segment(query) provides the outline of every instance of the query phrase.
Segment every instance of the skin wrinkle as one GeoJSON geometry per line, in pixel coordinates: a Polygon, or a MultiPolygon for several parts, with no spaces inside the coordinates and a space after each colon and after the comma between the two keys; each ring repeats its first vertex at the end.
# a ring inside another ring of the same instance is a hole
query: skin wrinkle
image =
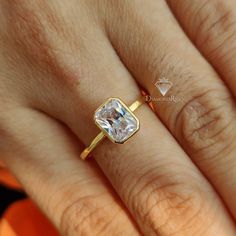
{"type": "Polygon", "coordinates": [[[231,8],[228,8],[227,5],[223,4],[218,1],[219,2],[214,3],[213,1],[213,4],[209,6],[210,7],[201,13],[202,15],[206,14],[205,11],[210,10],[215,14],[210,15],[212,16],[205,23],[206,27],[207,25],[209,27],[205,29],[201,32],[200,36],[201,34],[203,37],[205,32],[207,36],[206,38],[209,39],[210,36],[214,34],[214,35],[218,35],[219,33],[224,35],[227,31],[227,34],[232,27],[232,23],[234,26],[234,22],[232,21],[234,14],[231,8]]]}
{"type": "MultiPolygon", "coordinates": [[[[221,151],[217,151],[213,153],[206,158],[201,158],[203,152],[208,151],[213,148],[213,150],[216,144],[217,143],[213,143],[203,148],[198,150],[199,151],[194,152],[194,154],[198,160],[198,163],[200,159],[201,161],[202,162],[209,162],[210,159],[214,159],[214,160],[218,159],[222,157],[222,154],[224,154],[224,156],[227,156],[227,152],[225,151],[228,151],[228,154],[232,153],[233,148],[233,144],[235,140],[235,137],[232,137],[224,146],[224,147],[219,150],[221,151]]],[[[208,163],[209,167],[208,169],[210,170],[210,166],[208,163]]],[[[190,154],[192,154],[191,152],[190,154]]]]}
{"type": "MultiPolygon", "coordinates": [[[[84,225],[89,225],[90,227],[90,223],[88,223],[94,220],[92,219],[96,219],[96,223],[95,223],[98,228],[100,228],[100,224],[104,224],[105,226],[109,223],[108,222],[106,223],[105,224],[104,219],[105,218],[107,218],[105,213],[104,215],[104,218],[99,217],[93,217],[99,215],[99,213],[104,211],[104,208],[102,207],[96,207],[98,208],[94,208],[94,210],[90,212],[89,213],[88,215],[83,218],[82,219],[79,223],[78,221],[77,224],[74,229],[76,233],[77,232],[81,232],[80,227],[84,225]]],[[[112,222],[112,221],[113,220],[109,221],[112,222]]],[[[113,216],[112,217],[113,219],[113,216]]],[[[86,229],[85,230],[86,232],[86,229]]]]}
{"type": "MultiPolygon", "coordinates": [[[[149,166],[146,166],[147,171],[146,171],[142,174],[139,177],[135,182],[135,185],[133,182],[133,185],[127,193],[126,192],[125,198],[127,199],[127,203],[130,204],[132,203],[132,201],[131,197],[128,197],[133,195],[134,197],[138,195],[138,193],[133,194],[134,190],[137,190],[137,184],[140,185],[140,183],[146,183],[145,179],[148,179],[150,175],[155,175],[157,173],[163,168],[167,166],[170,166],[171,164],[172,163],[168,163],[160,164],[159,162],[158,166],[154,166],[154,163],[151,162],[149,166]]],[[[175,163],[172,164],[176,169],[177,164],[175,163]]],[[[171,176],[165,175],[165,178],[169,178],[171,176]]],[[[159,180],[164,177],[159,176],[159,180]]],[[[139,172],[138,168],[137,171],[138,172],[139,172]]],[[[156,178],[158,178],[157,176],[156,178]]]]}
{"type": "MultiPolygon", "coordinates": [[[[76,219],[78,214],[80,216],[78,219],[82,218],[81,217],[80,213],[81,209],[82,211],[84,207],[82,204],[80,211],[79,212],[76,206],[80,203],[79,206],[81,205],[81,202],[87,201],[91,202],[91,199],[94,199],[94,195],[90,196],[86,196],[76,200],[70,204],[70,205],[65,208],[61,214],[61,220],[59,224],[61,230],[65,232],[70,231],[71,224],[68,224],[68,222],[70,222],[70,218],[75,217],[73,216],[75,215],[71,214],[71,210],[75,211],[76,208],[76,219]],[[69,220],[68,219],[68,211],[70,216],[69,220]]],[[[95,198],[97,199],[99,197],[104,196],[104,193],[102,193],[98,195],[97,194],[95,198]]],[[[75,227],[76,228],[78,223],[77,222],[75,227]]],[[[90,212],[89,212],[90,215],[92,213],[90,212]]],[[[94,211],[96,210],[92,211],[92,212],[96,212],[94,211]]],[[[93,204],[94,206],[94,201],[93,204]]],[[[88,205],[89,207],[89,202],[88,205]]],[[[82,220],[84,219],[83,217],[82,220]]],[[[72,230],[74,230],[73,228],[72,230]]]]}
{"type": "MultiPolygon", "coordinates": [[[[167,3],[171,10],[171,8],[177,9],[176,10],[176,14],[178,15],[182,13],[182,12],[186,12],[185,13],[186,20],[190,26],[189,29],[190,30],[192,29],[191,25],[195,22],[198,21],[200,12],[204,11],[202,10],[206,8],[207,8],[209,4],[209,0],[204,0],[204,2],[196,11],[193,18],[189,13],[189,11],[191,7],[192,2],[190,1],[189,0],[187,5],[186,3],[183,7],[181,4],[178,3],[182,0],[166,0],[167,3]]],[[[207,15],[199,24],[198,29],[191,33],[195,35],[194,39],[197,38],[198,33],[201,28],[204,24],[208,17],[210,17],[210,15],[207,15]]],[[[193,40],[194,42],[196,41],[194,40],[193,40]]]]}
{"type": "MultiPolygon", "coordinates": [[[[156,182],[157,177],[154,178],[156,179],[152,179],[143,187],[142,188],[139,192],[135,194],[134,199],[135,197],[136,196],[138,197],[142,191],[143,192],[146,188],[147,190],[147,185],[149,185],[151,183],[156,183],[157,181],[156,182]]],[[[169,200],[172,200],[168,197],[165,197],[161,200],[160,198],[157,202],[158,206],[159,204],[162,209],[163,207],[163,203],[161,203],[161,202],[169,200]]],[[[169,183],[165,185],[161,184],[163,185],[159,188],[162,189],[168,187],[168,188],[172,186],[176,186],[176,184],[171,184],[169,183]]],[[[159,191],[159,190],[155,189],[149,193],[149,195],[153,196],[157,195],[156,196],[158,195],[156,194],[153,193],[159,191]]],[[[150,213],[145,213],[146,217],[143,218],[147,218],[147,217],[149,214],[150,213]]],[[[132,207],[135,208],[135,206],[132,207]]],[[[160,178],[159,176],[158,179],[160,178]]],[[[134,200],[132,201],[135,202],[134,200]]],[[[152,208],[153,209],[154,205],[152,208]]],[[[154,229],[156,228],[155,226],[154,229]]],[[[161,189],[160,191],[162,191],[161,189]]],[[[159,195],[161,194],[157,194],[159,195]]]]}
{"type": "MultiPolygon", "coordinates": [[[[68,188],[68,182],[65,183],[65,184],[61,186],[61,189],[59,189],[53,193],[51,197],[50,197],[48,202],[52,205],[54,204],[53,212],[59,212],[60,215],[61,213],[56,209],[59,209],[61,205],[61,203],[59,200],[57,204],[55,204],[55,199],[54,199],[56,194],[58,194],[58,196],[64,187],[64,189],[68,188]],[[52,201],[53,203],[53,204],[51,203],[52,201]]],[[[93,184],[98,185],[98,183],[97,179],[95,180],[90,180],[89,182],[86,180],[82,181],[80,180],[76,180],[76,177],[75,179],[75,181],[71,182],[70,180],[70,185],[73,186],[78,186],[80,185],[82,190],[83,187],[86,188],[86,186],[89,186],[89,184],[93,184]]],[[[70,193],[64,194],[63,198],[68,199],[73,199],[74,193],[73,191],[66,191],[70,193]]],[[[70,179],[73,179],[73,175],[75,177],[77,176],[75,175],[79,173],[74,173],[75,174],[70,174],[70,179]]],[[[71,205],[73,205],[73,202],[79,201],[78,200],[77,198],[75,201],[71,202],[71,205]]],[[[64,209],[63,211],[65,214],[66,209],[64,209]]],[[[62,223],[58,224],[61,225],[61,224],[62,223]]],[[[89,197],[88,195],[87,197],[89,197]]],[[[102,196],[102,193],[101,194],[102,196]]],[[[63,213],[62,214],[63,216],[63,213]]]]}
{"type": "MultiPolygon", "coordinates": [[[[97,232],[96,236],[103,235],[103,232],[106,232],[107,228],[109,228],[109,226],[112,222],[116,220],[117,213],[116,215],[116,213],[111,217],[110,221],[109,221],[105,224],[104,225],[100,230],[101,231],[97,232]]],[[[116,235],[118,235],[120,234],[116,232],[116,235]]]]}
{"type": "MultiPolygon", "coordinates": [[[[217,57],[216,55],[216,51],[215,52],[214,58],[217,59],[222,62],[225,66],[231,63],[233,58],[235,58],[236,50],[236,45],[227,50],[223,53],[217,57]]],[[[232,40],[230,39],[235,39],[236,31],[236,30],[225,40],[225,42],[229,42],[232,40]]],[[[232,77],[234,72],[234,69],[230,69],[230,67],[224,74],[232,77]]],[[[223,50],[223,45],[221,45],[217,50],[221,50],[221,46],[223,50]]]]}
{"type": "MultiPolygon", "coordinates": [[[[229,137],[228,132],[228,127],[232,126],[233,119],[227,120],[223,119],[223,118],[220,111],[223,106],[222,104],[222,106],[215,108],[210,109],[205,112],[201,110],[200,112],[198,107],[197,110],[198,110],[200,115],[196,114],[197,120],[194,122],[199,122],[199,123],[198,127],[194,127],[192,132],[190,134],[186,134],[186,127],[182,126],[181,130],[185,130],[185,134],[183,134],[183,137],[188,141],[186,142],[191,142],[195,148],[195,152],[206,150],[212,146],[218,145],[220,141],[224,139],[225,136],[229,137]],[[197,143],[196,140],[200,140],[198,139],[205,140],[204,145],[203,147],[203,143],[201,144],[197,143]],[[212,127],[217,127],[213,129],[212,127]]],[[[194,110],[189,111],[189,115],[193,118],[193,111],[196,110],[196,106],[195,106],[194,110]]],[[[190,123],[187,119],[187,117],[185,117],[186,122],[190,123]]],[[[204,107],[205,106],[199,104],[203,109],[204,107]]],[[[191,154],[195,155],[192,150],[191,154]]],[[[183,119],[183,126],[185,121],[183,119]]]]}
{"type": "Polygon", "coordinates": [[[207,56],[213,60],[218,60],[222,62],[223,64],[227,65],[227,61],[226,58],[228,58],[228,62],[232,60],[229,56],[232,52],[234,57],[236,46],[230,47],[226,50],[225,49],[225,45],[226,41],[227,43],[231,41],[231,40],[235,38],[236,32],[236,28],[234,32],[233,32],[217,46],[208,52],[206,52],[207,56]],[[222,53],[219,53],[219,51],[222,51],[222,53]],[[223,54],[223,50],[225,51],[223,54]]]}
{"type": "MultiPolygon", "coordinates": [[[[235,23],[230,20],[233,19],[232,14],[233,14],[232,9],[226,9],[224,4],[218,4],[220,3],[215,4],[214,1],[201,1],[204,3],[201,3],[199,8],[194,13],[194,17],[191,13],[185,20],[188,22],[189,26],[186,30],[191,34],[192,36],[192,40],[195,44],[199,46],[204,45],[209,41],[211,33],[209,32],[216,32],[216,30],[220,29],[224,34],[224,32],[228,32],[228,29],[235,23]],[[211,17],[218,13],[222,14],[219,17],[213,21],[211,20],[215,18],[211,17]],[[202,38],[203,31],[207,33],[207,37],[202,38]],[[209,25],[209,22],[212,22],[212,23],[205,30],[205,26],[209,25]],[[195,30],[193,32],[189,32],[192,28],[193,29],[195,30]],[[194,26],[197,21],[197,28],[194,26]],[[221,29],[222,28],[223,26],[224,30],[221,29]],[[196,29],[193,28],[195,27],[196,29]]],[[[187,4],[180,4],[179,7],[173,2],[179,2],[177,1],[167,0],[171,8],[175,9],[175,12],[179,15],[183,12],[184,8],[187,4]]],[[[188,4],[188,8],[190,8],[188,12],[190,12],[191,8],[191,4],[188,4]]],[[[211,45],[210,43],[207,44],[211,45]]]]}
{"type": "MultiPolygon", "coordinates": [[[[192,21],[192,22],[196,21],[199,16],[200,12],[208,6],[209,2],[208,0],[205,0],[204,4],[202,4],[202,5],[197,11],[195,16],[192,21]]],[[[209,15],[210,14],[206,15],[207,16],[203,19],[202,20],[199,24],[198,28],[195,33],[194,40],[192,41],[196,42],[197,36],[199,31],[202,27],[207,19],[208,19],[209,15]]]]}
{"type": "MultiPolygon", "coordinates": [[[[164,213],[168,216],[166,217],[169,218],[170,214],[169,215],[167,209],[169,209],[171,208],[171,204],[175,199],[176,201],[176,196],[174,193],[173,195],[168,191],[169,192],[165,195],[170,195],[168,196],[169,197],[165,196],[162,198],[158,197],[161,199],[155,199],[154,203],[148,208],[144,210],[146,211],[143,215],[143,220],[149,222],[151,221],[149,219],[152,215],[152,213],[158,206],[162,206],[158,210],[162,209],[164,213]],[[167,205],[165,208],[164,205],[167,205]]],[[[147,203],[152,201],[154,196],[156,195],[157,189],[154,188],[152,191],[148,192],[146,199],[146,201],[147,203]]],[[[177,184],[172,183],[174,184],[170,184],[162,185],[161,188],[162,190],[166,188],[176,187],[177,184]]],[[[144,191],[144,188],[140,190],[140,192],[144,191]]],[[[156,179],[153,179],[153,183],[155,180],[156,179]]],[[[152,223],[154,222],[152,221],[150,222],[152,223]]],[[[178,208],[177,206],[176,210],[178,208]]],[[[159,195],[161,195],[160,193],[159,195]]]]}
{"type": "MultiPolygon", "coordinates": [[[[195,213],[194,213],[192,217],[181,226],[179,230],[174,230],[176,231],[170,234],[168,234],[168,236],[171,235],[183,235],[183,234],[187,228],[191,229],[191,232],[193,227],[192,225],[191,227],[190,223],[195,220],[199,217],[200,209],[195,213]]],[[[172,218],[171,215],[171,210],[176,210],[174,206],[174,208],[170,207],[168,207],[168,208],[164,210],[166,211],[170,211],[169,215],[169,219],[159,227],[159,228],[161,232],[161,229],[166,227],[168,222],[169,220],[170,222],[172,218]]],[[[182,201],[185,202],[189,200],[189,199],[184,200],[186,201],[182,201]]],[[[189,209],[185,209],[186,212],[189,209]]]]}
{"type": "Polygon", "coordinates": [[[196,44],[198,44],[199,37],[197,36],[199,36],[199,32],[202,28],[205,23],[206,22],[207,22],[210,17],[210,14],[207,15],[203,18],[199,24],[194,36],[193,37],[193,42],[196,44]]]}
{"type": "MultiPolygon", "coordinates": [[[[169,192],[170,196],[169,196],[157,201],[157,202],[152,204],[143,217],[148,222],[152,223],[151,226],[156,233],[159,234],[159,232],[162,236],[162,233],[165,234],[167,228],[171,227],[171,220],[175,219],[180,215],[175,212],[181,209],[182,209],[181,213],[189,211],[189,207],[187,203],[186,205],[186,202],[190,203],[188,202],[193,198],[191,197],[183,198],[182,196],[174,193],[174,194],[169,192]],[[151,217],[153,216],[152,212],[160,205],[163,212],[165,212],[166,220],[161,224],[157,226],[154,224],[156,217],[151,217]],[[175,202],[177,198],[183,200],[179,202],[174,204],[174,206],[171,206],[172,203],[175,202]],[[154,218],[152,219],[154,220],[150,220],[150,217],[154,218]],[[172,215],[170,212],[168,211],[172,211],[172,215]],[[166,207],[163,206],[167,205],[166,206],[166,207]],[[185,204],[183,205],[184,202],[185,204]]],[[[146,201],[148,202],[150,197],[152,199],[155,194],[156,190],[154,190],[149,193],[146,201]]],[[[171,185],[167,185],[165,186],[161,186],[164,188],[168,188],[173,186],[171,185]]],[[[181,228],[182,230],[182,226],[178,226],[181,228]]],[[[189,219],[192,220],[192,217],[189,219]]],[[[184,219],[187,221],[189,220],[184,219]]],[[[190,212],[192,212],[191,209],[190,212]]]]}
{"type": "MultiPolygon", "coordinates": [[[[158,166],[151,167],[146,167],[148,166],[143,167],[143,169],[147,169],[148,170],[144,172],[144,173],[139,176],[135,182],[136,183],[132,185],[134,186],[130,188],[130,191],[127,191],[127,200],[128,204],[131,204],[132,200],[129,196],[133,195],[133,197],[137,196],[138,194],[139,193],[133,194],[131,193],[135,191],[133,190],[137,190],[137,188],[136,184],[139,183],[139,184],[143,182],[145,183],[146,182],[142,180],[144,179],[147,179],[149,175],[150,175],[158,173],[158,169],[162,169],[160,168],[168,166],[167,165],[166,163],[161,165],[159,162],[158,166]]],[[[139,169],[138,171],[140,172],[141,170],[139,169]]],[[[165,177],[170,177],[166,175],[165,177]]],[[[155,164],[153,162],[153,164],[152,166],[155,164]]],[[[176,163],[175,166],[176,168],[176,163]]],[[[168,164],[170,164],[169,162],[168,164]]],[[[160,176],[159,177],[160,179],[160,176]]]]}
{"type": "MultiPolygon", "coordinates": [[[[178,123],[179,124],[182,114],[186,108],[186,107],[190,106],[188,105],[190,104],[197,99],[198,99],[204,96],[210,92],[212,90],[208,90],[206,91],[205,91],[201,94],[195,96],[190,99],[192,100],[189,100],[189,101],[185,103],[185,105],[181,107],[181,108],[178,112],[177,116],[175,117],[175,121],[173,127],[177,127],[178,123]]],[[[175,134],[176,136],[178,135],[176,134],[175,134]]],[[[174,130],[176,129],[171,129],[174,130]]]]}
{"type": "MultiPolygon", "coordinates": [[[[197,219],[203,222],[202,220],[204,220],[204,224],[206,224],[206,222],[205,218],[200,217],[202,215],[202,209],[204,209],[204,215],[207,214],[205,215],[213,216],[207,218],[208,223],[204,228],[200,228],[204,231],[203,232],[208,232],[212,225],[211,222],[215,222],[215,213],[212,215],[210,207],[207,208],[207,211],[204,202],[204,201],[201,201],[199,206],[192,216],[181,228],[182,229],[177,232],[169,235],[182,235],[182,231],[183,233],[186,229],[190,229],[191,230],[191,234],[194,235],[200,235],[200,233],[199,234],[200,227],[194,230],[196,231],[194,234],[192,233],[193,227],[194,229],[193,223],[191,226],[191,222],[193,222],[194,223],[197,219]],[[189,226],[189,227],[186,226],[190,225],[189,226]],[[210,222],[209,220],[210,218],[210,222]]],[[[198,191],[200,195],[200,197],[203,197],[201,191],[198,191]]],[[[205,234],[201,234],[201,235],[205,235],[205,234]]],[[[203,224],[198,224],[201,225],[203,224]]],[[[201,232],[202,233],[202,231],[201,232]]]]}
{"type": "MultiPolygon", "coordinates": [[[[70,233],[75,232],[81,232],[81,228],[80,230],[81,225],[87,224],[93,217],[97,220],[100,217],[95,217],[98,213],[103,212],[101,213],[105,216],[102,218],[106,219],[105,222],[100,220],[98,221],[103,222],[105,226],[98,230],[105,232],[103,229],[107,229],[110,225],[110,231],[115,224],[110,224],[114,222],[112,218],[116,219],[116,222],[120,217],[121,209],[125,209],[124,208],[117,200],[118,199],[113,198],[121,208],[117,208],[117,211],[114,216],[108,214],[113,213],[115,212],[113,211],[111,212],[105,210],[107,209],[111,209],[109,208],[110,204],[113,208],[114,211],[114,207],[114,206],[113,202],[109,203],[105,200],[106,204],[104,206],[98,207],[90,212],[89,211],[89,215],[85,215],[82,219],[82,223],[79,221],[75,221],[75,227],[74,225],[72,229],[70,222],[74,222],[73,218],[72,218],[68,220],[68,215],[75,218],[79,220],[81,217],[81,213],[89,207],[93,208],[93,206],[97,205],[99,201],[98,199],[102,199],[102,196],[106,197],[106,193],[101,193],[101,194],[94,196],[94,195],[82,197],[83,198],[78,199],[71,204],[65,209],[63,211],[61,219],[61,223],[59,224],[62,231],[67,232],[66,235],[70,235],[70,233]],[[81,205],[81,202],[83,203],[79,212],[77,208],[78,208],[77,204],[81,205]],[[71,211],[73,211],[76,213],[75,217],[71,211]],[[112,219],[107,221],[110,217],[112,219]],[[85,204],[82,202],[86,201],[84,202],[88,204],[85,204]],[[87,222],[87,223],[83,223],[83,222],[87,222]],[[97,204],[94,203],[97,202],[97,204]]],[[[99,226],[97,227],[98,224],[96,223],[94,227],[88,228],[89,231],[94,230],[96,225],[96,230],[99,226]]],[[[130,215],[127,215],[129,216],[131,221],[133,221],[130,215]]],[[[118,232],[117,235],[121,235],[118,232]]],[[[99,232],[96,233],[99,235],[99,232]]],[[[133,224],[135,225],[134,221],[133,224]]],[[[100,201],[103,202],[102,200],[100,201]]]]}
{"type": "MultiPolygon", "coordinates": [[[[205,31],[207,36],[205,37],[200,37],[202,36],[198,31],[197,37],[195,41],[197,46],[198,44],[199,46],[208,44],[209,45],[212,40],[211,38],[212,36],[211,32],[215,32],[214,35],[218,29],[222,27],[218,25],[222,25],[226,20],[227,23],[231,15],[231,12],[226,12],[225,14],[221,16],[208,27],[205,31]],[[202,39],[204,40],[201,40],[202,39]]],[[[206,21],[202,23],[207,25],[207,22],[210,21],[210,14],[209,17],[204,20],[206,21]]],[[[223,26],[227,32],[227,27],[229,27],[232,25],[234,25],[234,23],[230,23],[226,28],[225,26],[223,26]]]]}
{"type": "Polygon", "coordinates": [[[125,193],[127,194],[123,193],[125,194],[125,198],[127,198],[127,203],[131,205],[133,198],[136,198],[134,197],[138,194],[135,194],[131,199],[130,195],[131,197],[135,189],[136,191],[137,189],[137,185],[135,184],[139,184],[141,183],[143,178],[146,177],[148,173],[151,174],[149,173],[153,173],[152,172],[157,170],[157,167],[154,167],[148,170],[148,172],[143,172],[145,173],[141,175],[140,175],[138,179],[134,182],[136,183],[132,185],[134,186],[130,186],[132,187],[128,189],[130,190],[125,193]]]}
{"type": "MultiPolygon", "coordinates": [[[[221,119],[221,117],[217,117],[211,116],[212,112],[213,112],[219,109],[213,108],[207,111],[203,114],[199,116],[197,116],[197,118],[195,121],[196,126],[198,126],[199,127],[194,127],[192,132],[190,134],[186,135],[186,139],[189,140],[194,136],[194,134],[198,135],[200,139],[201,138],[206,138],[210,139],[214,137],[214,136],[207,137],[208,133],[207,131],[209,130],[208,128],[214,124],[219,122],[221,119]]],[[[189,112],[191,112],[190,110],[189,112]]]]}

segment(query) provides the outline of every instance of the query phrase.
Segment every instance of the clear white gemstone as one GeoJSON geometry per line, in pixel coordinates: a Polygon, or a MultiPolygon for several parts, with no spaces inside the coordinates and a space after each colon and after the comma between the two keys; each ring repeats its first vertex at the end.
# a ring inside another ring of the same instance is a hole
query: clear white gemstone
{"type": "Polygon", "coordinates": [[[129,112],[126,108],[120,101],[119,99],[111,99],[105,104],[95,112],[95,120],[99,127],[107,133],[111,138],[113,140],[117,143],[122,143],[125,141],[137,131],[138,127],[138,122],[131,112],[129,112]]]}

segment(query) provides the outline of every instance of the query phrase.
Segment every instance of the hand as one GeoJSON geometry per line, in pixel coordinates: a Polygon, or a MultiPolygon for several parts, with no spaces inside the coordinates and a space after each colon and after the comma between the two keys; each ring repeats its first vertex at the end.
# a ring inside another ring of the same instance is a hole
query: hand
{"type": "Polygon", "coordinates": [[[63,235],[185,235],[228,236],[235,235],[236,204],[235,200],[236,188],[236,118],[235,98],[236,94],[236,23],[236,3],[232,0],[217,0],[213,1],[197,0],[164,0],[130,1],[104,0],[68,1],[50,0],[46,1],[2,0],[0,4],[0,141],[1,158],[20,181],[29,195],[34,199],[63,235]],[[100,144],[93,153],[92,161],[84,162],[78,158],[83,149],[99,132],[93,122],[94,111],[109,97],[119,97],[128,105],[139,97],[140,91],[139,86],[145,88],[153,99],[161,96],[154,84],[163,75],[174,84],[167,96],[174,96],[183,98],[181,102],[153,102],[156,114],[152,111],[148,105],[144,105],[134,113],[140,118],[141,130],[124,145],[116,145],[107,140],[100,144]]]}

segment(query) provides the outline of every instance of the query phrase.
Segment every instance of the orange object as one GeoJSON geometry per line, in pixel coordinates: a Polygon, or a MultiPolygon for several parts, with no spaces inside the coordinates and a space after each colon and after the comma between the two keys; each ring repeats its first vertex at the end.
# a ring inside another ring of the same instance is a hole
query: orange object
{"type": "MultiPolygon", "coordinates": [[[[48,220],[33,202],[29,198],[24,200],[16,201],[5,211],[0,221],[0,236],[55,236],[59,236],[59,234],[52,224],[48,220]]],[[[20,188],[19,184],[9,173],[6,169],[0,168],[0,182],[12,188],[20,188]]]]}

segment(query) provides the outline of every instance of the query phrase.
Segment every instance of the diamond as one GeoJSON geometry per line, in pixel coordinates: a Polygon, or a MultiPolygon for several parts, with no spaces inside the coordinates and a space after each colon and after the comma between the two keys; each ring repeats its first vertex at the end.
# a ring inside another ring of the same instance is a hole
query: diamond
{"type": "Polygon", "coordinates": [[[100,107],[99,107],[95,113],[95,114],[94,118],[97,125],[106,135],[111,140],[116,143],[123,143],[133,135],[134,133],[138,131],[139,127],[139,122],[138,120],[135,116],[129,109],[120,99],[116,98],[111,98],[100,107]]]}

